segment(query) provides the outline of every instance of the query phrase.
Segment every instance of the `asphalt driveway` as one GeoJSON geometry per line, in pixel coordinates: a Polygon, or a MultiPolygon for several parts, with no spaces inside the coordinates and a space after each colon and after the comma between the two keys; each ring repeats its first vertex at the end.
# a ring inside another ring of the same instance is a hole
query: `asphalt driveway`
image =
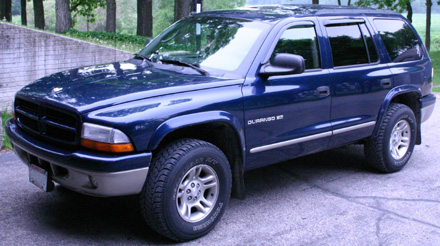
{"type": "MultiPolygon", "coordinates": [[[[439,102],[431,119],[422,126],[423,144],[416,147],[413,155],[406,168],[395,174],[380,174],[367,167],[363,155],[363,147],[358,145],[341,148],[248,172],[246,176],[247,199],[243,201],[232,198],[224,218],[210,234],[186,244],[191,245],[440,245],[440,113],[439,102]]],[[[44,193],[28,182],[28,169],[10,152],[0,154],[0,245],[161,245],[174,243],[156,234],[145,226],[141,218],[136,197],[104,198],[95,198],[77,194],[58,186],[53,193],[44,193]]]]}

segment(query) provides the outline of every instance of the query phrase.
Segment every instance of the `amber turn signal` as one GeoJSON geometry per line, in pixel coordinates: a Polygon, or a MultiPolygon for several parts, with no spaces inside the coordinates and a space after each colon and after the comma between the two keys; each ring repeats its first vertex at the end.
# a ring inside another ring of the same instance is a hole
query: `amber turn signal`
{"type": "Polygon", "coordinates": [[[116,144],[112,144],[99,142],[93,141],[86,139],[82,139],[80,144],[84,147],[101,151],[116,153],[123,153],[135,151],[131,143],[116,144]]]}

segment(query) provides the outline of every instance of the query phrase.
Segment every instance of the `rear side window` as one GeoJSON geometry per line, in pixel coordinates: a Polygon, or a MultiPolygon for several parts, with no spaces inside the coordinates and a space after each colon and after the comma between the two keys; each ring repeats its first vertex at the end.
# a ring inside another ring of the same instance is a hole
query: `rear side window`
{"type": "Polygon", "coordinates": [[[422,50],[419,41],[414,33],[408,25],[404,22],[400,20],[395,20],[375,19],[374,22],[377,29],[382,40],[386,47],[388,53],[390,57],[393,62],[399,62],[419,60],[422,59],[422,50]]]}
{"type": "Polygon", "coordinates": [[[278,42],[272,54],[271,61],[274,56],[279,53],[287,53],[301,55],[305,60],[306,69],[315,69],[321,67],[320,62],[319,50],[318,46],[318,42],[314,26],[295,26],[288,29],[283,33],[278,42]]]}
{"type": "Polygon", "coordinates": [[[329,39],[332,51],[333,62],[334,66],[344,66],[349,65],[364,64],[369,63],[368,54],[362,34],[358,25],[343,25],[339,24],[332,26],[327,26],[327,32],[329,39]]]}

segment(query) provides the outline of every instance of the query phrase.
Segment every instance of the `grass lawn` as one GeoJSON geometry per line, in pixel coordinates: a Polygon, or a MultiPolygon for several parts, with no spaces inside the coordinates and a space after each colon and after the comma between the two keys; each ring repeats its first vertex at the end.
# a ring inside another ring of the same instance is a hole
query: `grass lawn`
{"type": "Polygon", "coordinates": [[[2,124],[3,140],[3,146],[7,148],[12,149],[12,147],[11,143],[9,139],[6,135],[4,129],[4,125],[7,119],[11,118],[12,116],[12,114],[10,113],[2,112],[1,116],[2,120],[2,124]]]}
{"type": "MultiPolygon", "coordinates": [[[[435,74],[434,75],[434,85],[433,92],[440,92],[440,14],[433,14],[431,20],[431,40],[430,57],[432,60],[433,65],[435,74]]],[[[425,41],[425,23],[426,19],[425,14],[414,14],[413,19],[413,24],[423,41],[425,41]]]]}
{"type": "Polygon", "coordinates": [[[80,32],[73,29],[59,35],[67,36],[71,38],[78,39],[88,42],[94,43],[105,46],[134,53],[138,52],[143,48],[148,37],[115,33],[96,32],[92,31],[88,32],[80,32]]]}

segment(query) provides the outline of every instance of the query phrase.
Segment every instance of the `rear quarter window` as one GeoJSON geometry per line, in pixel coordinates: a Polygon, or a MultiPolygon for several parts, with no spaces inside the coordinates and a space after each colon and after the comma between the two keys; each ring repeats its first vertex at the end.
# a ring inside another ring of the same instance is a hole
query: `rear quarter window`
{"type": "Polygon", "coordinates": [[[420,43],[418,39],[412,30],[404,21],[400,20],[376,19],[375,18],[374,23],[376,27],[390,57],[393,62],[401,62],[418,60],[422,59],[423,54],[422,49],[420,43]]]}

